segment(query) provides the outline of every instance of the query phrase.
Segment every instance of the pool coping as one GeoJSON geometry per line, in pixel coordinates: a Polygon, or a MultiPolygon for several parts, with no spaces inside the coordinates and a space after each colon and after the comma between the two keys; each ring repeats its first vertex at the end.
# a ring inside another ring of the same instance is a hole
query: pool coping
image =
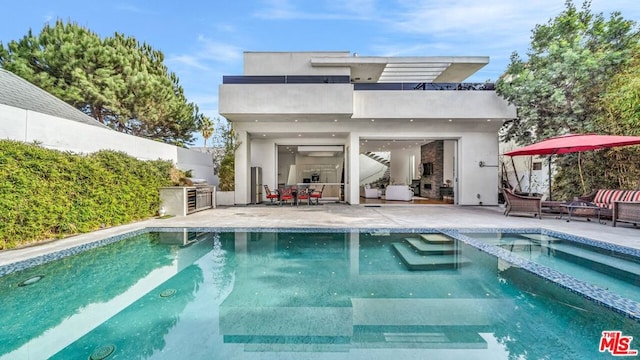
{"type": "Polygon", "coordinates": [[[492,233],[499,232],[540,234],[559,237],[566,240],[581,243],[640,258],[640,249],[636,249],[542,228],[427,228],[423,227],[417,228],[306,228],[285,227],[279,228],[265,227],[162,227],[150,226],[107,237],[100,240],[89,242],[35,257],[0,266],[0,277],[5,275],[83,252],[95,248],[119,241],[126,238],[151,232],[182,232],[187,229],[194,232],[219,232],[230,231],[253,232],[329,232],[342,233],[355,232],[362,233],[379,232],[402,233],[443,233],[479,250],[492,255],[512,265],[523,269],[535,275],[618,313],[636,321],[640,321],[640,303],[620,296],[607,290],[577,279],[561,272],[518,256],[502,248],[469,237],[464,233],[492,233]]]}

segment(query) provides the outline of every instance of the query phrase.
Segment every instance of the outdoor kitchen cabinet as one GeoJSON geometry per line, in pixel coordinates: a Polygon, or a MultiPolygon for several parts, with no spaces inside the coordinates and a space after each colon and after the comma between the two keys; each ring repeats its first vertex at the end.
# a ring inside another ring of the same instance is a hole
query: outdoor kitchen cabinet
{"type": "Polygon", "coordinates": [[[215,186],[204,186],[182,187],[177,186],[175,187],[164,187],[160,189],[160,205],[164,210],[167,215],[181,216],[185,216],[198,211],[209,209],[215,207],[215,186]]]}

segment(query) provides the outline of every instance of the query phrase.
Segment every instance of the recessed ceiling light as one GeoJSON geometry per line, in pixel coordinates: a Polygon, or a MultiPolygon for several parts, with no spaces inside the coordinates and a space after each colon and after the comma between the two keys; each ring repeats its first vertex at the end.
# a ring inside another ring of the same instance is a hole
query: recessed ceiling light
{"type": "Polygon", "coordinates": [[[266,134],[264,134],[261,136],[266,137],[266,134]]]}
{"type": "Polygon", "coordinates": [[[335,137],[335,134],[332,134],[332,137],[335,137]]]}
{"type": "Polygon", "coordinates": [[[375,119],[371,119],[371,122],[375,122],[375,119]]]}
{"type": "Polygon", "coordinates": [[[299,134],[298,133],[298,137],[301,137],[303,135],[299,134]]]}
{"type": "Polygon", "coordinates": [[[298,119],[294,119],[294,122],[298,122],[298,119]]]}
{"type": "Polygon", "coordinates": [[[255,122],[258,122],[260,120],[256,119],[255,118],[255,122]]]}
{"type": "Polygon", "coordinates": [[[413,122],[414,120],[415,119],[410,119],[409,122],[413,122]]]}
{"type": "Polygon", "coordinates": [[[369,141],[365,139],[364,141],[365,143],[369,141]]]}
{"type": "Polygon", "coordinates": [[[452,119],[450,119],[447,121],[452,122],[452,119]]]}
{"type": "Polygon", "coordinates": [[[338,122],[338,119],[334,119],[334,122],[338,122]]]}
{"type": "Polygon", "coordinates": [[[491,119],[487,119],[487,122],[491,122],[491,119]]]}

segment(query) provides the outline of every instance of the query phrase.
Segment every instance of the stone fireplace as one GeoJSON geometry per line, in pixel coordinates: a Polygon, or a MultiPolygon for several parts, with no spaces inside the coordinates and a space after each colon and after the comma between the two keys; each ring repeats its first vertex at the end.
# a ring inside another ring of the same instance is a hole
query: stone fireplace
{"type": "Polygon", "coordinates": [[[443,184],[444,156],[444,140],[437,140],[421,146],[421,164],[423,172],[420,181],[420,196],[435,199],[441,199],[440,188],[443,184]]]}

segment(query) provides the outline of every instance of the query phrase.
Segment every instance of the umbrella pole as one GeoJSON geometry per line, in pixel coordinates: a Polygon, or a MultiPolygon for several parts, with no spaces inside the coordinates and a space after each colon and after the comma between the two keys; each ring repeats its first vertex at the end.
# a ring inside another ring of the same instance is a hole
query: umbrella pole
{"type": "Polygon", "coordinates": [[[581,154],[579,151],[578,156],[578,164],[579,172],[582,188],[583,189],[582,194],[586,194],[586,188],[583,174],[582,170],[581,161],[581,154]]]}
{"type": "Polygon", "coordinates": [[[552,156],[551,154],[548,158],[548,176],[549,194],[549,201],[552,201],[551,181],[552,180],[551,167],[551,160],[552,156]]]}

